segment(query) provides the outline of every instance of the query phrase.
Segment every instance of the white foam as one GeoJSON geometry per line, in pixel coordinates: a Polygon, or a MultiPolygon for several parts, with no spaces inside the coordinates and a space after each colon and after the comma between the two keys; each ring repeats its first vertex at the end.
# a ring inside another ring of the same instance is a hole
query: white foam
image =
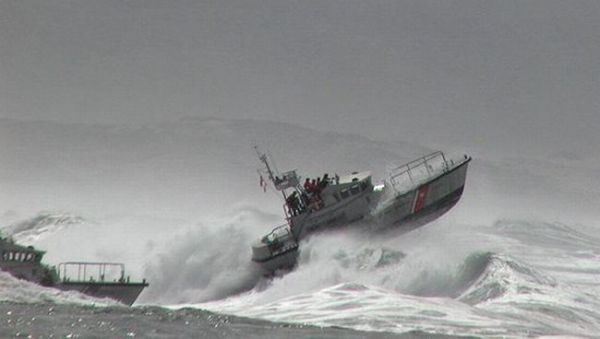
{"type": "Polygon", "coordinates": [[[0,301],[5,302],[32,303],[71,303],[101,306],[116,305],[120,305],[119,303],[107,298],[98,299],[75,291],[64,291],[48,287],[44,287],[24,280],[20,280],[5,272],[0,272],[0,301]]]}

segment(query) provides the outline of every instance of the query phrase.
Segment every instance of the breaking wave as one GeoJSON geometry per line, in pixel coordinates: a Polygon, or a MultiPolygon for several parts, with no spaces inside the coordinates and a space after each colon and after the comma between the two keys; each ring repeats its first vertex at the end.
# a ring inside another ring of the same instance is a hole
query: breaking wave
{"type": "Polygon", "coordinates": [[[142,296],[142,300],[163,303],[201,302],[223,298],[249,290],[256,286],[262,277],[259,268],[250,261],[251,253],[250,244],[266,226],[272,224],[277,217],[248,206],[243,206],[233,211],[228,220],[216,220],[197,225],[178,234],[167,240],[167,246],[150,260],[144,273],[152,283],[142,296]]]}
{"type": "Polygon", "coordinates": [[[459,300],[470,305],[474,305],[504,296],[508,293],[530,293],[534,291],[539,291],[541,286],[551,288],[556,286],[556,280],[549,275],[541,272],[529,265],[509,256],[490,252],[476,252],[467,256],[463,263],[459,265],[454,273],[450,274],[446,271],[426,270],[416,277],[410,285],[400,292],[412,295],[426,297],[445,297],[459,300]]]}
{"type": "Polygon", "coordinates": [[[459,300],[468,304],[474,305],[494,299],[504,297],[507,293],[520,294],[529,294],[541,291],[541,288],[553,288],[557,284],[554,278],[546,274],[540,272],[528,265],[508,256],[490,253],[475,255],[473,266],[467,267],[466,272],[477,272],[477,275],[461,275],[461,278],[467,278],[463,281],[469,281],[465,285],[461,286],[460,295],[457,295],[459,300]]]}
{"type": "Polygon", "coordinates": [[[200,226],[172,239],[172,244],[180,244],[158,256],[156,262],[149,265],[145,273],[153,283],[143,297],[155,300],[173,302],[198,302],[221,298],[236,294],[252,288],[260,278],[260,271],[249,262],[249,253],[239,249],[245,249],[251,237],[243,228],[230,225],[217,233],[206,226],[200,226]]]}
{"type": "MultiPolygon", "coordinates": [[[[566,305],[560,303],[560,297],[566,296],[576,303],[582,302],[576,295],[572,295],[551,276],[521,261],[506,255],[490,252],[475,252],[467,256],[453,274],[432,270],[415,278],[413,284],[403,290],[391,290],[381,286],[359,282],[343,282],[313,291],[292,294],[287,297],[264,303],[260,295],[271,293],[268,289],[260,292],[254,291],[234,298],[196,305],[201,308],[243,316],[283,322],[302,323],[323,326],[340,326],[359,330],[402,332],[432,329],[424,328],[422,324],[435,324],[434,332],[444,334],[467,334],[516,337],[525,332],[540,335],[554,331],[561,333],[594,333],[598,328],[596,319],[600,319],[597,304],[587,300],[584,304],[566,305]],[[532,317],[538,320],[534,325],[531,321],[532,317]],[[573,324],[577,324],[578,328],[572,329],[573,324]]],[[[348,266],[356,268],[363,264],[363,257],[359,256],[352,259],[344,258],[344,262],[351,261],[348,266]]],[[[375,261],[368,261],[368,275],[379,269],[375,261]]],[[[375,258],[381,257],[370,251],[365,251],[366,257],[375,258]]],[[[402,266],[402,259],[394,262],[402,266]]]]}
{"type": "Polygon", "coordinates": [[[18,242],[31,243],[41,239],[46,236],[67,228],[78,225],[84,225],[90,223],[85,219],[72,213],[43,211],[31,218],[17,222],[2,228],[2,231],[4,235],[13,239],[18,242]]]}
{"type": "Polygon", "coordinates": [[[257,266],[250,261],[251,251],[249,245],[260,233],[254,225],[261,224],[264,231],[264,222],[257,221],[264,218],[259,210],[248,209],[238,213],[229,221],[216,227],[209,224],[198,225],[170,238],[168,247],[149,261],[144,275],[153,283],[143,295],[141,300],[168,304],[218,302],[227,298],[246,298],[243,294],[252,294],[252,303],[267,303],[349,282],[383,289],[396,293],[420,297],[438,297],[455,299],[473,305],[500,297],[516,286],[521,290],[533,289],[532,284],[553,285],[553,278],[512,257],[487,251],[469,252],[457,265],[447,261],[440,252],[424,260],[419,253],[401,251],[403,235],[387,241],[374,239],[365,240],[363,231],[352,229],[339,230],[312,237],[303,243],[298,267],[289,273],[271,280],[262,279],[257,266]]]}

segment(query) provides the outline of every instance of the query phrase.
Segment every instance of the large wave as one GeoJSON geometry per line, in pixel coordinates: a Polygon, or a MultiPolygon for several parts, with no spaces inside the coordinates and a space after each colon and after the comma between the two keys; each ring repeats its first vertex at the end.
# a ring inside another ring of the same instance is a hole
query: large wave
{"type": "Polygon", "coordinates": [[[231,212],[231,216],[196,225],[166,239],[165,244],[154,256],[149,257],[145,273],[151,284],[140,300],[164,303],[201,302],[235,295],[253,288],[262,277],[259,267],[250,261],[251,252],[249,244],[269,225],[279,219],[276,215],[268,214],[250,206],[240,206],[231,212]]]}
{"type": "MultiPolygon", "coordinates": [[[[416,329],[438,333],[518,337],[525,333],[541,335],[552,333],[568,333],[584,335],[598,331],[600,315],[597,298],[585,301],[581,293],[562,286],[551,276],[519,260],[506,255],[489,252],[475,252],[468,255],[460,265],[450,274],[432,269],[416,278],[410,288],[402,291],[358,282],[343,282],[313,291],[298,293],[263,304],[257,292],[226,300],[198,305],[201,308],[276,321],[308,323],[324,326],[336,326],[375,331],[408,332],[416,329]]],[[[355,258],[357,265],[362,259],[355,258]]]]}
{"type": "Polygon", "coordinates": [[[43,211],[31,218],[13,223],[2,228],[2,231],[5,236],[9,237],[18,242],[22,242],[28,244],[34,243],[40,240],[46,236],[66,228],[80,225],[84,225],[89,222],[82,217],[71,213],[52,211],[43,211]]]}

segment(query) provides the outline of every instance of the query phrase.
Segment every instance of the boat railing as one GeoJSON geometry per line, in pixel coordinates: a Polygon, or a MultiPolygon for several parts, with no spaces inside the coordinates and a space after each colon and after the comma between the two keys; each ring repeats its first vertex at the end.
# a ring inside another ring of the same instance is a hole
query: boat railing
{"type": "Polygon", "coordinates": [[[283,240],[285,240],[292,237],[292,235],[289,227],[288,224],[284,224],[274,228],[271,232],[266,235],[265,235],[263,239],[268,243],[271,243],[283,240]]]}
{"type": "Polygon", "coordinates": [[[297,245],[294,237],[288,224],[284,224],[276,227],[270,233],[263,237],[263,241],[267,244],[272,257],[280,253],[285,252],[291,248],[297,245]]]}
{"type": "Polygon", "coordinates": [[[125,283],[129,281],[129,277],[125,278],[125,271],[124,264],[120,263],[106,262],[66,262],[58,264],[58,271],[59,279],[64,282],[105,282],[108,274],[113,277],[113,282],[125,283]],[[119,277],[115,277],[117,273],[119,277]]]}
{"type": "Polygon", "coordinates": [[[389,180],[390,183],[396,192],[400,192],[409,190],[435,176],[446,172],[450,169],[444,153],[440,151],[434,152],[395,168],[390,171],[389,180]]]}
{"type": "Polygon", "coordinates": [[[285,172],[281,173],[273,178],[273,182],[277,190],[281,191],[289,188],[293,188],[299,186],[299,179],[297,175],[295,170],[285,172]]]}

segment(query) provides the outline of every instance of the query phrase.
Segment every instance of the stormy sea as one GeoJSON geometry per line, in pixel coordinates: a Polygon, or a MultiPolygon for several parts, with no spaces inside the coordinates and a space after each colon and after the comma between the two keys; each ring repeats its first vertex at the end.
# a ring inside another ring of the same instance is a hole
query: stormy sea
{"type": "Polygon", "coordinates": [[[1,236],[46,251],[43,262],[52,266],[67,261],[97,261],[124,262],[128,276],[135,280],[147,279],[150,284],[131,308],[113,301],[42,287],[0,272],[0,337],[63,338],[417,338],[475,337],[508,338],[565,336],[596,337],[600,331],[600,238],[597,207],[600,202],[600,187],[594,185],[600,172],[600,160],[572,153],[552,153],[518,157],[490,150],[456,148],[451,145],[430,145],[398,140],[374,140],[358,135],[328,132],[268,121],[187,118],[179,121],[138,127],[1,120],[0,127],[4,147],[0,149],[0,207],[1,236]],[[463,196],[456,206],[439,218],[406,234],[392,229],[377,233],[368,222],[317,234],[301,242],[299,264],[293,271],[266,279],[250,260],[252,241],[284,222],[281,200],[273,190],[262,191],[256,169],[260,166],[252,145],[260,145],[273,157],[279,170],[296,169],[302,176],[317,177],[326,172],[340,174],[371,169],[374,182],[385,180],[388,169],[437,149],[473,156],[463,196]]]}

